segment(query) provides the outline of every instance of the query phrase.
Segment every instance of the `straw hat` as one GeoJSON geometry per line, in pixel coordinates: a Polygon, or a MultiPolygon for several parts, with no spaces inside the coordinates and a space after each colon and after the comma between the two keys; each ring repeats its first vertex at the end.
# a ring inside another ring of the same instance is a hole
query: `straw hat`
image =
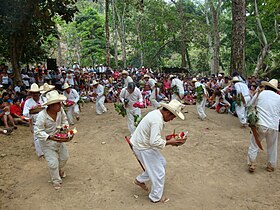
{"type": "Polygon", "coordinates": [[[161,102],[160,105],[165,108],[169,110],[171,112],[176,116],[183,120],[185,119],[185,118],[182,112],[181,113],[182,108],[182,104],[177,100],[173,100],[168,103],[161,102]]]}
{"type": "Polygon", "coordinates": [[[129,73],[125,70],[123,70],[121,74],[124,74],[129,75],[129,73]]]}
{"type": "Polygon", "coordinates": [[[95,80],[93,80],[92,84],[93,86],[98,84],[100,83],[95,80]]]}
{"type": "Polygon", "coordinates": [[[52,85],[47,84],[49,83],[43,83],[45,84],[41,86],[40,89],[40,93],[45,93],[50,91],[54,89],[56,87],[52,85]]]}
{"type": "Polygon", "coordinates": [[[268,82],[267,81],[263,81],[262,80],[261,85],[266,86],[268,86],[278,91],[280,91],[280,89],[278,89],[278,80],[276,79],[272,79],[268,82]]]}
{"type": "Polygon", "coordinates": [[[34,82],[31,86],[31,88],[27,91],[32,92],[40,92],[39,86],[35,83],[34,82]]]}
{"type": "Polygon", "coordinates": [[[222,74],[218,74],[218,77],[222,77],[222,74]]]}
{"type": "Polygon", "coordinates": [[[232,82],[240,82],[240,80],[236,75],[234,78],[233,76],[232,82]]]}
{"type": "Polygon", "coordinates": [[[146,73],[143,77],[143,79],[145,78],[149,78],[151,77],[147,74],[146,73]]]}
{"type": "Polygon", "coordinates": [[[176,76],[171,74],[169,77],[170,79],[176,77],[176,76]]]}
{"type": "Polygon", "coordinates": [[[47,102],[43,103],[42,105],[44,106],[49,105],[60,102],[64,101],[68,98],[66,96],[59,94],[56,90],[52,90],[54,91],[51,91],[46,94],[47,102]]]}
{"type": "Polygon", "coordinates": [[[65,83],[62,88],[64,90],[65,90],[69,88],[71,88],[71,86],[67,83],[65,83]]]}
{"type": "Polygon", "coordinates": [[[195,77],[190,81],[193,82],[197,82],[197,79],[195,77]]]}

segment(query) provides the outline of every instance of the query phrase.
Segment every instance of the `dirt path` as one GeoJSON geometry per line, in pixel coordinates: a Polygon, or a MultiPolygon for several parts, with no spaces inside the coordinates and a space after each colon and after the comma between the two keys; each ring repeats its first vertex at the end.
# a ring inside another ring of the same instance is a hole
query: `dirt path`
{"type": "Polygon", "coordinates": [[[126,120],[115,113],[112,104],[108,105],[109,113],[98,117],[88,103],[83,109],[80,122],[76,125],[78,132],[74,141],[67,143],[70,156],[66,169],[67,176],[60,191],[55,191],[49,181],[47,163],[38,161],[34,153],[30,132],[26,128],[22,127],[10,136],[0,136],[0,209],[30,210],[64,210],[79,209],[83,210],[94,209],[183,209],[280,209],[280,169],[272,173],[265,172],[266,152],[262,152],[258,158],[258,166],[255,174],[247,173],[246,158],[247,148],[250,134],[248,129],[241,129],[237,118],[227,115],[220,115],[211,110],[207,109],[208,119],[202,122],[197,117],[195,106],[187,106],[188,112],[185,122],[178,119],[166,124],[164,134],[170,134],[174,128],[178,131],[189,129],[189,140],[183,147],[167,147],[162,151],[167,161],[165,194],[171,199],[167,204],[152,204],[145,193],[138,188],[132,183],[135,177],[142,171],[124,140],[124,136],[128,134],[126,120]]]}

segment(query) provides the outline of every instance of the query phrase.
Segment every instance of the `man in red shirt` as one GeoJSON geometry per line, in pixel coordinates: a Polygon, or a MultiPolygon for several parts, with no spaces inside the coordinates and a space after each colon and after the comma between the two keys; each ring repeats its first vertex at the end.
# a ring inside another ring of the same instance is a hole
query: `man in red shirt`
{"type": "Polygon", "coordinates": [[[29,126],[29,118],[22,116],[22,109],[20,105],[21,105],[20,100],[21,99],[18,98],[14,99],[13,103],[10,107],[10,112],[16,123],[19,123],[26,126],[29,126]]]}

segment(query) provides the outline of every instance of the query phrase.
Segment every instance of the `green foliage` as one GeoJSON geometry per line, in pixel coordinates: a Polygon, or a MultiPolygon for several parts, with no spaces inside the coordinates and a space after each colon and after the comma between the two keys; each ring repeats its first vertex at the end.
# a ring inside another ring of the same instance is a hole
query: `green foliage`
{"type": "Polygon", "coordinates": [[[114,103],[115,111],[120,115],[123,117],[125,117],[127,115],[126,110],[124,107],[125,106],[121,103],[114,103]]]}
{"type": "Polygon", "coordinates": [[[196,90],[196,94],[197,98],[196,99],[197,103],[198,103],[202,102],[203,98],[204,90],[202,85],[201,85],[197,87],[196,90]]]}

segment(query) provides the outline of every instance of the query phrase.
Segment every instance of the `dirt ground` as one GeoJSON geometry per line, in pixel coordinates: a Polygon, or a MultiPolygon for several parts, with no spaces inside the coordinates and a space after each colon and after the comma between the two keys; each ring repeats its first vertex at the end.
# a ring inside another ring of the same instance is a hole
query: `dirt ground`
{"type": "MultiPolygon", "coordinates": [[[[266,172],[266,152],[261,152],[258,157],[258,167],[254,174],[247,173],[246,156],[250,133],[249,128],[241,129],[237,118],[226,114],[220,115],[209,109],[205,110],[209,118],[201,122],[197,117],[195,106],[187,106],[186,120],[182,121],[178,119],[166,124],[164,131],[164,135],[172,133],[175,128],[177,132],[189,130],[189,137],[185,145],[178,147],[167,146],[162,152],[167,161],[165,193],[170,199],[169,203],[161,204],[154,204],[149,201],[146,193],[133,184],[134,177],[141,173],[141,169],[127,144],[124,140],[124,136],[128,135],[127,120],[116,114],[112,104],[105,104],[109,109],[105,115],[97,116],[91,104],[86,104],[81,113],[81,120],[76,125],[78,132],[72,142],[67,143],[70,157],[66,167],[67,176],[63,181],[63,186],[60,191],[55,191],[51,184],[46,161],[38,161],[34,151],[31,134],[27,127],[21,127],[10,136],[0,136],[0,209],[11,210],[60,210],[117,209],[203,209],[280,209],[280,170],[270,173],[266,172]]],[[[151,108],[142,111],[146,114],[151,108]]]]}

